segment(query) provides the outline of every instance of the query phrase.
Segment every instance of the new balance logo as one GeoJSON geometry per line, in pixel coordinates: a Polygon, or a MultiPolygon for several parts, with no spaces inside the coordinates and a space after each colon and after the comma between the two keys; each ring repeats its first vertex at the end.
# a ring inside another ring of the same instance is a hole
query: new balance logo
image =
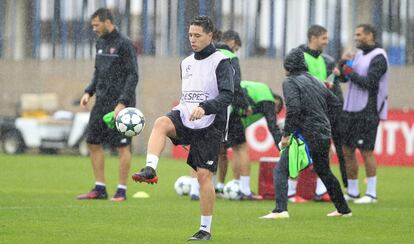
{"type": "Polygon", "coordinates": [[[206,162],[207,165],[211,165],[215,162],[211,160],[210,160],[206,162]]]}

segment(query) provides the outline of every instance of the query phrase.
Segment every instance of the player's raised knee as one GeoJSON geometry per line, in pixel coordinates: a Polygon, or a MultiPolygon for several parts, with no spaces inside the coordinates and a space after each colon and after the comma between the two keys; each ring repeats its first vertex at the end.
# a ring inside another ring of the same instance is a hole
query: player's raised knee
{"type": "Polygon", "coordinates": [[[153,128],[159,130],[169,131],[174,128],[174,126],[171,120],[166,116],[161,116],[163,117],[160,117],[155,120],[153,128]]]}

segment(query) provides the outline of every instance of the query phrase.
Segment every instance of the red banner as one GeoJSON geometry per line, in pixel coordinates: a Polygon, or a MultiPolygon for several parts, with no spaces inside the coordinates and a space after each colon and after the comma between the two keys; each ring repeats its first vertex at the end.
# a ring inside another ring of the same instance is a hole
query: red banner
{"type": "MultiPolygon", "coordinates": [[[[414,110],[409,111],[391,110],[387,121],[382,121],[379,126],[377,136],[376,146],[374,151],[379,165],[389,165],[410,166],[414,166],[414,110]]],[[[260,157],[276,157],[280,155],[274,144],[273,139],[267,128],[266,121],[263,119],[248,127],[246,131],[246,136],[249,147],[250,159],[258,161],[260,157]]],[[[180,146],[174,146],[172,150],[172,156],[175,158],[187,158],[187,151],[180,146]]],[[[358,160],[361,161],[360,155],[358,160]]],[[[334,161],[337,159],[334,156],[334,161]]]]}

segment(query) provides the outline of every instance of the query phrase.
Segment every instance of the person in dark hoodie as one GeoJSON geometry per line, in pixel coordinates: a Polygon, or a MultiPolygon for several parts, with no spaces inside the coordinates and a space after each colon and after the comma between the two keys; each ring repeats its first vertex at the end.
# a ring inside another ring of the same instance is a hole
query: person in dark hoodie
{"type": "Polygon", "coordinates": [[[215,171],[216,171],[220,145],[223,138],[227,120],[227,108],[233,100],[233,72],[229,59],[215,48],[212,42],[214,27],[212,20],[206,16],[198,16],[191,21],[188,32],[189,41],[194,52],[182,61],[181,66],[182,89],[180,103],[165,116],[159,117],[155,122],[148,142],[146,166],[131,177],[137,182],[157,183],[158,179],[156,171],[160,154],[164,150],[167,136],[176,145],[190,145],[190,149],[187,162],[197,173],[197,178],[200,185],[200,198],[201,222],[199,230],[188,240],[210,240],[213,209],[215,200],[215,191],[212,178],[215,171]]]}
{"type": "Polygon", "coordinates": [[[368,204],[377,202],[376,185],[377,181],[376,172],[376,161],[374,152],[377,130],[380,120],[387,120],[387,105],[388,63],[386,51],[376,42],[376,30],[370,25],[362,24],[356,27],[355,36],[356,47],[360,50],[354,55],[346,52],[341,63],[341,71],[345,82],[348,82],[349,86],[345,99],[343,108],[344,112],[342,136],[344,140],[343,148],[346,160],[348,180],[348,185],[346,199],[357,204],[368,204]],[[355,154],[356,149],[360,150],[365,164],[367,180],[367,187],[365,195],[359,199],[358,172],[358,165],[355,154]]]}
{"type": "Polygon", "coordinates": [[[274,179],[276,208],[269,214],[259,217],[265,219],[272,219],[289,218],[287,206],[288,201],[287,196],[289,171],[288,144],[290,136],[294,133],[300,133],[304,139],[308,146],[313,163],[314,169],[325,185],[333,203],[334,203],[336,210],[326,216],[332,217],[351,216],[352,213],[345,200],[338,181],[331,171],[329,165],[329,152],[331,132],[331,127],[328,116],[330,110],[337,109],[340,104],[337,97],[318,80],[308,73],[308,68],[305,62],[303,52],[300,48],[295,48],[289,52],[284,61],[284,66],[287,76],[283,83],[283,94],[285,99],[286,109],[286,117],[281,145],[284,149],[279,162],[274,170],[274,179]]]}
{"type": "MultiPolygon", "coordinates": [[[[339,80],[333,72],[336,68],[336,64],[333,58],[323,52],[328,44],[328,33],[326,29],[319,25],[312,25],[307,32],[308,41],[307,45],[302,45],[298,47],[303,51],[306,65],[307,63],[308,73],[314,76],[336,95],[342,103],[343,99],[339,80]]],[[[342,149],[342,142],[340,134],[340,119],[335,119],[340,116],[342,110],[339,106],[337,111],[331,111],[337,114],[335,116],[331,115],[330,118],[334,118],[331,121],[332,136],[339,162],[342,181],[345,187],[347,187],[347,180],[344,155],[342,149]]],[[[330,199],[326,189],[320,178],[317,178],[314,200],[317,201],[323,201],[328,202],[330,199]]],[[[297,181],[290,179],[289,182],[289,201],[294,202],[306,202],[306,200],[296,194],[296,189],[297,181]]],[[[333,152],[330,149],[330,156],[333,152]]]]}

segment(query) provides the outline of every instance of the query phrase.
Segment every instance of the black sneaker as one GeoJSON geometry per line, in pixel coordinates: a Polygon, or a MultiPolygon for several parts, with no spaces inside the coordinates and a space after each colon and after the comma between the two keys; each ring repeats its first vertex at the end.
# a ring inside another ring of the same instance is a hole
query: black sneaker
{"type": "Polygon", "coordinates": [[[142,171],[135,173],[132,177],[132,179],[136,182],[145,182],[151,184],[157,183],[158,182],[158,178],[155,171],[152,167],[147,166],[144,168],[140,170],[142,171]]]}
{"type": "Polygon", "coordinates": [[[111,199],[111,201],[125,201],[127,199],[126,194],[126,190],[124,189],[118,188],[115,194],[111,199]]]}
{"type": "Polygon", "coordinates": [[[199,232],[196,232],[193,236],[188,239],[188,241],[196,241],[211,240],[211,234],[209,232],[201,230],[197,231],[199,232]]]}
{"type": "Polygon", "coordinates": [[[90,192],[78,196],[77,199],[82,200],[94,200],[92,199],[103,200],[108,198],[108,196],[106,190],[107,189],[100,190],[93,188],[90,192]]]}

